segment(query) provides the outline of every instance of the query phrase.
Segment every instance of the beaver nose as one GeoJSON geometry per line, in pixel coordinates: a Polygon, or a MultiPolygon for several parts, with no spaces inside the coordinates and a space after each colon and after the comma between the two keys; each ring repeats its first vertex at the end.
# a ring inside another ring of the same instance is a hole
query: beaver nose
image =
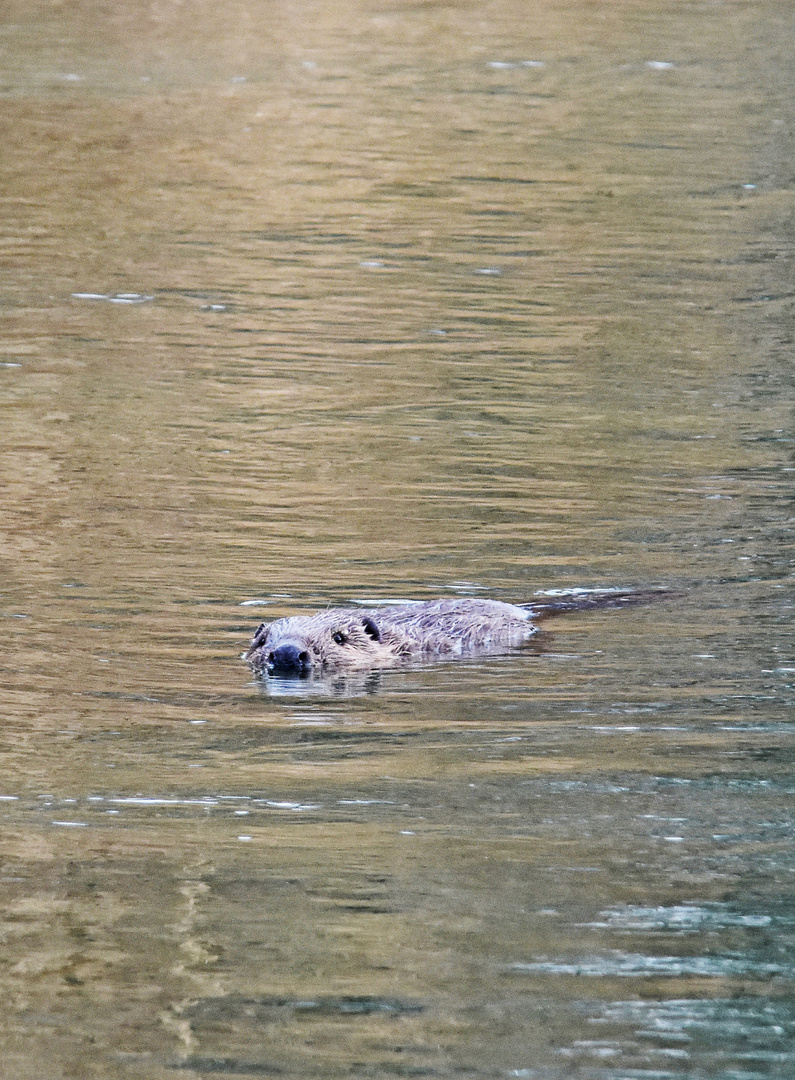
{"type": "Polygon", "coordinates": [[[309,672],[311,664],[308,652],[300,650],[295,644],[282,644],[269,654],[268,659],[269,670],[274,673],[285,674],[305,674],[309,672]]]}

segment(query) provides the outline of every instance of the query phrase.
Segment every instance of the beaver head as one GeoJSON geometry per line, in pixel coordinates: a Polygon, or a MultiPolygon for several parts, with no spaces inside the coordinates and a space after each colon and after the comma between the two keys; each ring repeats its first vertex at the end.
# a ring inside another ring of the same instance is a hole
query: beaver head
{"type": "Polygon", "coordinates": [[[306,616],[291,617],[260,625],[244,658],[256,668],[267,670],[267,674],[285,677],[304,677],[321,670],[338,670],[347,671],[383,666],[398,659],[402,655],[401,642],[394,639],[394,633],[383,634],[374,613],[347,609],[337,609],[306,616]]]}

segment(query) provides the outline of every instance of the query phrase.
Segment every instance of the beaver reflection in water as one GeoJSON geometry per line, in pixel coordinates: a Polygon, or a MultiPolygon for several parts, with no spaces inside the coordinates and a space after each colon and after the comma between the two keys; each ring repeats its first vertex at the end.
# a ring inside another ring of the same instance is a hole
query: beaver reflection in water
{"type": "Polygon", "coordinates": [[[257,629],[244,658],[257,672],[285,678],[306,677],[314,674],[361,671],[417,663],[505,653],[524,644],[540,631],[533,620],[567,612],[641,603],[664,595],[663,591],[574,590],[551,599],[515,605],[494,600],[469,598],[400,603],[376,608],[340,608],[263,623],[257,629]]]}

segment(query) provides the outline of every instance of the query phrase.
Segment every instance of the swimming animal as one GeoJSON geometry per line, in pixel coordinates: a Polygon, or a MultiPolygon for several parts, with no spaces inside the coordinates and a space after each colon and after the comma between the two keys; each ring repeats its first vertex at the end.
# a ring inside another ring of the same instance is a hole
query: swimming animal
{"type": "Polygon", "coordinates": [[[505,653],[526,643],[540,631],[534,621],[565,612],[642,603],[667,594],[662,590],[631,591],[582,589],[559,593],[533,602],[514,604],[488,599],[467,598],[395,603],[380,607],[333,608],[308,615],[294,616],[260,624],[243,658],[258,672],[285,678],[307,677],[315,674],[344,673],[464,657],[473,657],[505,653]]]}

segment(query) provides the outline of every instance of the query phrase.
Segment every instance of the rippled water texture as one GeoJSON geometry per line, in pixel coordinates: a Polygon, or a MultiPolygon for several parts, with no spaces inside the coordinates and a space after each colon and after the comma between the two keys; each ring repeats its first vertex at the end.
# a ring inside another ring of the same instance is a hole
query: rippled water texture
{"type": "Polygon", "coordinates": [[[449,3],[377,0],[11,3],[0,25],[0,319],[2,654],[0,1072],[17,1080],[165,1080],[170,1077],[528,1078],[534,1080],[763,1080],[795,1076],[792,711],[795,668],[792,637],[793,7],[777,0],[449,3]],[[470,595],[526,601],[539,589],[666,587],[676,594],[661,604],[556,617],[526,652],[331,681],[255,680],[239,657],[259,621],[338,604],[470,595]]]}

